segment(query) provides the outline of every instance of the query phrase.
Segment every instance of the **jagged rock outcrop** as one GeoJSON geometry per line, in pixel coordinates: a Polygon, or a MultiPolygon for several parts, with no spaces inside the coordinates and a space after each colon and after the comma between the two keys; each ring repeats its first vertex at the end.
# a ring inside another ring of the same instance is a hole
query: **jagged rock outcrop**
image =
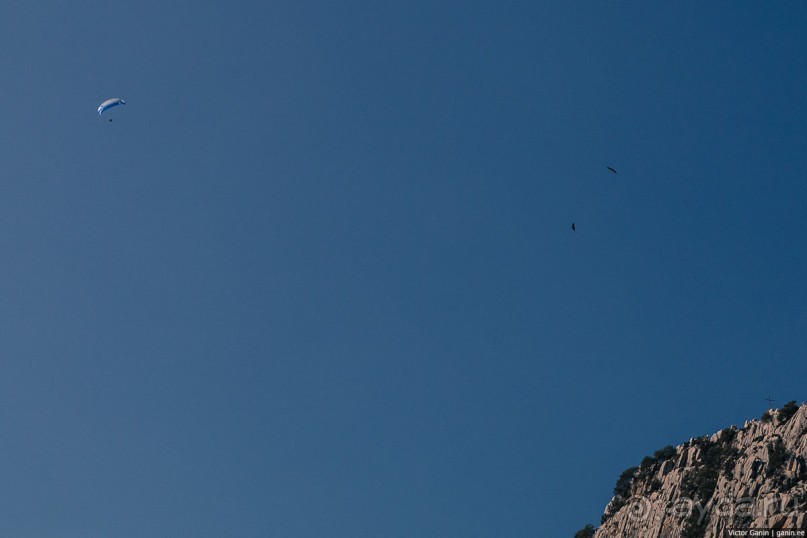
{"type": "Polygon", "coordinates": [[[594,538],[710,538],[723,537],[725,528],[765,529],[807,529],[807,405],[796,406],[793,401],[780,409],[765,414],[762,420],[747,421],[743,428],[727,428],[709,437],[695,438],[677,447],[668,447],[645,459],[640,466],[625,471],[618,482],[614,498],[609,502],[594,538]]]}

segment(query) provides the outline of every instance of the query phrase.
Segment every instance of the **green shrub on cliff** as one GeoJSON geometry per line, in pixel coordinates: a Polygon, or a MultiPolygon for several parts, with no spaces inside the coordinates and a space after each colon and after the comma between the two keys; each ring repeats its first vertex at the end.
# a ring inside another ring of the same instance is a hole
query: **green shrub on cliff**
{"type": "Polygon", "coordinates": [[[783,424],[790,420],[796,413],[799,408],[795,400],[791,400],[784,405],[781,409],[778,414],[778,424],[783,424]]]}
{"type": "Polygon", "coordinates": [[[574,538],[592,538],[596,530],[591,524],[587,524],[586,526],[575,533],[574,538]]]}

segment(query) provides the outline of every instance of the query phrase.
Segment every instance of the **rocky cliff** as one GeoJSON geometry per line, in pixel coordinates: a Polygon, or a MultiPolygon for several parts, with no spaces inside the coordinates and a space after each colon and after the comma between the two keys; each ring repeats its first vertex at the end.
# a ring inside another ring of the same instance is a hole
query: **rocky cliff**
{"type": "Polygon", "coordinates": [[[639,538],[692,538],[729,536],[727,529],[747,529],[747,536],[806,536],[795,529],[807,529],[807,405],[790,402],[781,409],[766,412],[760,420],[747,421],[742,428],[732,426],[710,436],[695,438],[677,447],[666,447],[645,458],[639,466],[626,470],[619,479],[594,538],[634,537],[639,538]],[[761,530],[768,534],[753,534],[761,530]]]}

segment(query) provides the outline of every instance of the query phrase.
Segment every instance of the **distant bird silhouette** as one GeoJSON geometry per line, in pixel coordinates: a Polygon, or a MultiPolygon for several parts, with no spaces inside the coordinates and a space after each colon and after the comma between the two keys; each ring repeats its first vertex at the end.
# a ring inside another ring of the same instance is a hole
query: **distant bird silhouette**
{"type": "Polygon", "coordinates": [[[617,174],[617,171],[613,168],[609,166],[607,166],[607,169],[612,172],[612,173],[617,174]]]}
{"type": "Polygon", "coordinates": [[[572,231],[576,231],[576,226],[574,222],[571,225],[571,227],[572,231]]]}

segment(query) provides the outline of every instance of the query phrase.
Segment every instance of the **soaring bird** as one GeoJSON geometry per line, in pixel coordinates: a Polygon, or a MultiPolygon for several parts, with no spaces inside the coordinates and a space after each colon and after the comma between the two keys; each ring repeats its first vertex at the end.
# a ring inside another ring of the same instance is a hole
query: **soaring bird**
{"type": "Polygon", "coordinates": [[[571,228],[573,232],[574,231],[576,230],[576,226],[574,222],[571,224],[571,228]]]}
{"type": "Polygon", "coordinates": [[[612,172],[612,173],[617,174],[617,171],[613,168],[609,166],[607,166],[607,169],[612,172]]]}

